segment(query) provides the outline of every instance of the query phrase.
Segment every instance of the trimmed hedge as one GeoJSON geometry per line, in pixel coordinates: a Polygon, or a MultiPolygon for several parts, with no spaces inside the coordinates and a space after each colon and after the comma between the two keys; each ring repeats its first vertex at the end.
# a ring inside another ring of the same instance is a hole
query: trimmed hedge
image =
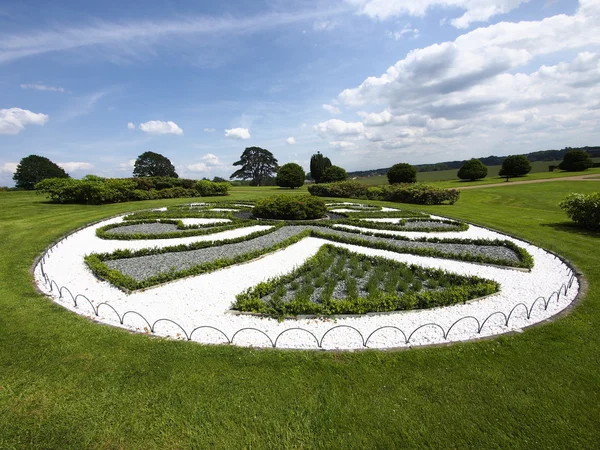
{"type": "Polygon", "coordinates": [[[90,176],[80,180],[60,178],[53,178],[44,180],[36,184],[35,189],[57,203],[103,204],[132,201],[204,196],[227,195],[230,187],[229,183],[216,183],[205,180],[198,182],[192,180],[162,177],[157,177],[118,179],[113,179],[90,176]]]}
{"type": "Polygon", "coordinates": [[[327,207],[322,199],[316,198],[309,195],[292,196],[286,195],[279,195],[277,196],[269,197],[256,202],[253,212],[254,217],[267,219],[286,220],[304,220],[319,219],[323,217],[327,211],[327,207]]]}
{"type": "Polygon", "coordinates": [[[582,227],[593,230],[600,230],[600,192],[594,192],[596,193],[584,194],[573,193],[560,203],[560,208],[565,211],[569,218],[582,227]]]}
{"type": "Polygon", "coordinates": [[[442,204],[453,204],[459,199],[460,193],[457,189],[443,189],[424,183],[414,183],[396,184],[389,186],[368,187],[368,186],[356,181],[346,181],[334,183],[310,185],[307,189],[311,195],[323,197],[366,198],[373,200],[380,200],[405,203],[433,205],[442,204]]]}

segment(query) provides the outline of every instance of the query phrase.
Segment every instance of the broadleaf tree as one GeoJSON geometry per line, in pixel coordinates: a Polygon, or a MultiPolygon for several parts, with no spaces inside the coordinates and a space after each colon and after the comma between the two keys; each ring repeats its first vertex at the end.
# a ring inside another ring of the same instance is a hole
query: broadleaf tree
{"type": "Polygon", "coordinates": [[[529,161],[525,155],[511,155],[506,157],[499,172],[500,177],[506,178],[506,182],[510,178],[523,176],[530,172],[532,167],[529,161]]]}
{"type": "Polygon", "coordinates": [[[36,155],[31,155],[22,158],[13,175],[13,179],[17,188],[32,190],[35,188],[35,184],[45,179],[52,178],[70,178],[65,170],[47,158],[36,155]]]}
{"type": "Polygon", "coordinates": [[[168,158],[160,154],[149,151],[140,154],[134,164],[133,177],[147,177],[160,176],[165,177],[178,178],[178,174],[176,173],[175,168],[168,158]]]}
{"type": "Polygon", "coordinates": [[[240,166],[242,167],[231,175],[230,179],[238,178],[244,180],[251,179],[254,186],[261,186],[263,179],[270,178],[277,172],[279,168],[277,160],[271,152],[265,149],[258,147],[249,147],[244,150],[239,161],[235,162],[233,166],[240,166]]]}

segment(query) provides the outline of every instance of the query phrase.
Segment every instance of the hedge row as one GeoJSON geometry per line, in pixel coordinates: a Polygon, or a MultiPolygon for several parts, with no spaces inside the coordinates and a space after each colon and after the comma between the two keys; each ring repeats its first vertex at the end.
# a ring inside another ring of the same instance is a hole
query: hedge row
{"type": "Polygon", "coordinates": [[[361,199],[380,200],[405,203],[433,205],[446,203],[453,204],[459,199],[460,192],[455,189],[443,189],[424,183],[414,183],[396,184],[388,186],[368,186],[356,181],[344,181],[342,182],[310,185],[308,189],[311,195],[325,197],[359,198],[361,199]]]}
{"type": "Polygon", "coordinates": [[[63,203],[101,204],[131,201],[204,196],[227,195],[231,184],[226,182],[216,183],[205,180],[199,181],[160,177],[116,179],[89,176],[80,180],[66,178],[50,178],[37,183],[35,187],[38,192],[44,194],[54,202],[63,203]]]}

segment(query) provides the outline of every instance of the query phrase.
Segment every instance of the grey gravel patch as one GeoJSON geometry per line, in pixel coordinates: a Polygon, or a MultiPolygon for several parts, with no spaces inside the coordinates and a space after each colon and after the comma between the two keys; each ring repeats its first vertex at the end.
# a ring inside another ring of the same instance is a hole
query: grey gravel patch
{"type": "Polygon", "coordinates": [[[220,259],[228,259],[274,246],[307,229],[320,231],[328,234],[351,238],[359,238],[373,243],[384,242],[400,250],[404,249],[427,248],[435,249],[451,255],[467,254],[511,261],[516,263],[520,260],[514,251],[502,246],[480,246],[472,244],[457,244],[410,241],[403,241],[354,233],[333,229],[328,229],[310,225],[304,226],[284,226],[268,234],[241,242],[194,250],[176,252],[106,261],[109,267],[140,281],[156,275],[172,271],[182,271],[203,263],[211,262],[220,259]]]}
{"type": "Polygon", "coordinates": [[[177,229],[177,225],[173,224],[155,223],[147,223],[141,224],[131,225],[113,228],[106,231],[107,234],[139,234],[159,234],[177,232],[182,232],[186,230],[177,229]]]}
{"type": "Polygon", "coordinates": [[[443,229],[456,229],[458,226],[458,224],[450,224],[442,222],[434,221],[408,221],[401,227],[408,229],[422,228],[443,229]]]}

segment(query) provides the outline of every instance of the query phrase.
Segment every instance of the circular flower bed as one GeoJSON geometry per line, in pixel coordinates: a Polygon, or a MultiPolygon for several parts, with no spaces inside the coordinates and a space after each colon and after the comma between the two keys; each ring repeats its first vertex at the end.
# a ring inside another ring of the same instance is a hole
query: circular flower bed
{"type": "Polygon", "coordinates": [[[283,220],[308,220],[319,219],[323,217],[327,211],[327,207],[323,199],[309,195],[301,195],[297,196],[285,195],[280,195],[267,198],[257,201],[252,213],[256,218],[283,220]]]}

